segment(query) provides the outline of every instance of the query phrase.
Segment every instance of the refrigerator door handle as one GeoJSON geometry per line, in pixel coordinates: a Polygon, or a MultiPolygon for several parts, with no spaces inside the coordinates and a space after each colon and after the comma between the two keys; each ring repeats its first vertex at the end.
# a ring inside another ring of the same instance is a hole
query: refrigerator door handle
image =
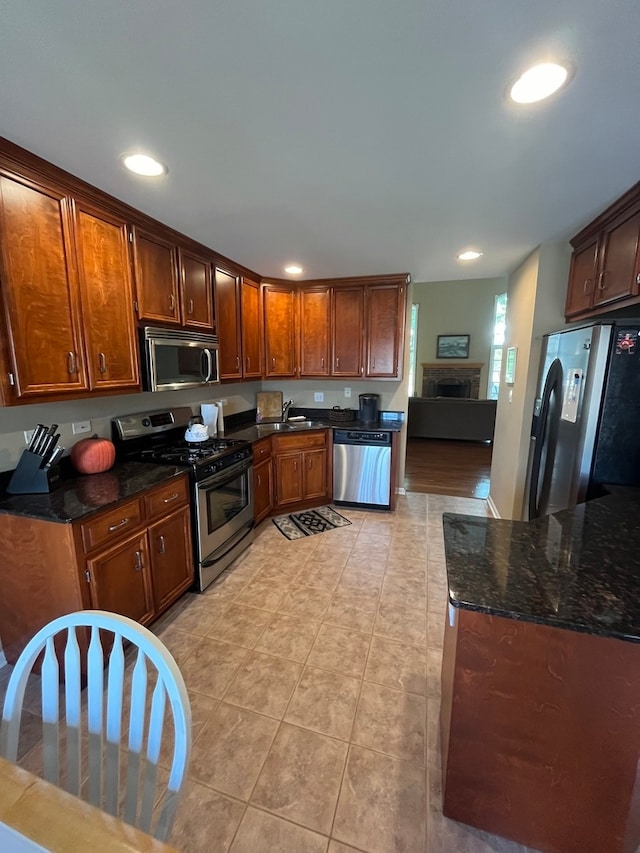
{"type": "Polygon", "coordinates": [[[555,359],[549,367],[542,395],[537,434],[532,437],[533,450],[528,500],[530,520],[540,517],[546,512],[557,443],[562,401],[563,375],[562,365],[559,359],[555,359]]]}

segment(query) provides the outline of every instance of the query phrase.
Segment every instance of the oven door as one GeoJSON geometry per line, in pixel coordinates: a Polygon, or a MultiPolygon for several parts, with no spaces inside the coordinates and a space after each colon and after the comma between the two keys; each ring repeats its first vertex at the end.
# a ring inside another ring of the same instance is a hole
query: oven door
{"type": "MultiPolygon", "coordinates": [[[[196,504],[198,547],[198,560],[202,574],[204,569],[211,569],[215,563],[216,571],[211,578],[212,571],[203,572],[208,577],[200,579],[202,589],[233,560],[242,549],[237,548],[238,543],[245,538],[245,534],[253,531],[253,474],[252,459],[247,459],[230,467],[203,481],[196,484],[197,494],[196,504]],[[225,562],[219,558],[232,553],[233,557],[225,562]]],[[[251,539],[247,539],[245,547],[250,543],[251,539]]]]}

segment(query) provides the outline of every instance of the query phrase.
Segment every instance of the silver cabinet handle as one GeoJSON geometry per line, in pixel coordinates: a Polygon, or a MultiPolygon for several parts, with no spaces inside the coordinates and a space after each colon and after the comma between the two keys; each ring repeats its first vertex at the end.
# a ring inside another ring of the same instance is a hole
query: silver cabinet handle
{"type": "Polygon", "coordinates": [[[246,369],[249,370],[250,370],[250,357],[247,356],[246,361],[246,369]]]}
{"type": "Polygon", "coordinates": [[[69,351],[67,354],[68,370],[69,374],[75,374],[77,371],[77,358],[75,352],[69,351]]]}
{"type": "Polygon", "coordinates": [[[336,357],[336,368],[339,369],[340,365],[340,358],[338,357],[336,357]]]}
{"type": "Polygon", "coordinates": [[[194,306],[194,302],[192,298],[188,299],[188,310],[187,312],[189,316],[193,316],[194,306]]]}
{"type": "Polygon", "coordinates": [[[261,486],[261,476],[258,472],[256,479],[257,477],[257,485],[260,486],[261,486]]]}
{"type": "Polygon", "coordinates": [[[107,371],[106,364],[106,358],[104,353],[100,351],[99,356],[99,372],[104,375],[107,371]]]}
{"type": "Polygon", "coordinates": [[[173,494],[163,499],[164,504],[171,502],[179,497],[179,493],[173,493],[173,494]]]}
{"type": "Polygon", "coordinates": [[[166,553],[165,540],[164,536],[160,535],[158,538],[158,543],[159,547],[158,549],[158,553],[162,554],[166,553]]]}
{"type": "Polygon", "coordinates": [[[175,298],[172,292],[169,295],[169,306],[171,313],[175,313],[175,298]]]}
{"type": "Polygon", "coordinates": [[[325,367],[325,356],[321,357],[321,366],[323,370],[325,367]]]}
{"type": "Polygon", "coordinates": [[[297,461],[294,461],[294,466],[293,464],[294,470],[295,471],[297,472],[297,461]]]}
{"type": "Polygon", "coordinates": [[[236,369],[240,369],[240,358],[237,354],[236,359],[236,369]]]}
{"type": "Polygon", "coordinates": [[[275,368],[276,364],[276,360],[274,356],[272,359],[272,368],[276,369],[275,368]]]}
{"type": "Polygon", "coordinates": [[[640,273],[638,273],[636,277],[636,284],[640,285],[640,273]]]}
{"type": "Polygon", "coordinates": [[[375,358],[373,358],[372,361],[372,369],[375,369],[375,358]]]}
{"type": "Polygon", "coordinates": [[[126,525],[130,522],[130,518],[125,518],[116,524],[112,525],[108,528],[108,532],[113,532],[118,529],[126,525]]]}
{"type": "Polygon", "coordinates": [[[598,290],[602,291],[606,289],[607,285],[605,285],[604,280],[605,277],[608,273],[608,271],[604,271],[599,274],[598,290]]]}
{"type": "Polygon", "coordinates": [[[587,278],[584,283],[583,288],[583,294],[585,295],[591,291],[592,278],[587,278]]]}
{"type": "Polygon", "coordinates": [[[134,565],[136,571],[142,571],[143,565],[142,552],[138,550],[134,553],[135,561],[135,567],[134,565]]]}

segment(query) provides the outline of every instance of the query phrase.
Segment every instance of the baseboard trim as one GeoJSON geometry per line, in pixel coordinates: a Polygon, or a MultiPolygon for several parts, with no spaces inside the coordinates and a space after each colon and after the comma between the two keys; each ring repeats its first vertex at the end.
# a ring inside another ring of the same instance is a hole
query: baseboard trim
{"type": "Polygon", "coordinates": [[[492,516],[496,518],[500,518],[500,515],[494,503],[490,494],[489,494],[486,500],[487,501],[487,505],[490,511],[492,516]]]}

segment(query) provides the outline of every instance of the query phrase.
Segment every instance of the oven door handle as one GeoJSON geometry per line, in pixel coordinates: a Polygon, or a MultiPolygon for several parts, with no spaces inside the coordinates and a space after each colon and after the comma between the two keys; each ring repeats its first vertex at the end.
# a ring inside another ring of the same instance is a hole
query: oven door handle
{"type": "Polygon", "coordinates": [[[217,552],[215,558],[205,560],[201,564],[203,568],[208,568],[221,560],[243,539],[249,534],[254,527],[254,521],[251,520],[241,528],[229,539],[225,543],[226,547],[224,553],[220,554],[217,552]]]}
{"type": "Polygon", "coordinates": [[[207,479],[197,483],[197,487],[199,491],[221,486],[232,480],[240,474],[247,472],[252,468],[252,459],[247,459],[218,473],[207,479]]]}

